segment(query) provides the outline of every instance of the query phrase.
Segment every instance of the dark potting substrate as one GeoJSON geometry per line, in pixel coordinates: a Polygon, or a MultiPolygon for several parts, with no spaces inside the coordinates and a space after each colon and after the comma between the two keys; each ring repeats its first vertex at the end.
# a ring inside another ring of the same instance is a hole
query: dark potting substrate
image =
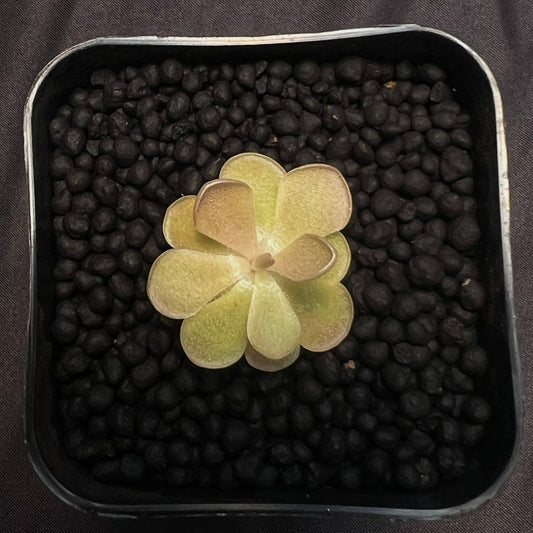
{"type": "Polygon", "coordinates": [[[56,341],[57,410],[63,445],[68,455],[86,466],[98,481],[119,485],[216,487],[226,489],[242,486],[344,487],[387,486],[413,491],[430,489],[443,480],[460,477],[469,463],[476,461],[476,450],[492,413],[481,382],[489,361],[476,336],[477,312],[485,303],[485,289],[477,279],[476,250],[481,234],[477,221],[468,115],[455,100],[444,71],[434,64],[380,63],[349,56],[335,63],[260,61],[253,64],[188,66],[171,57],[160,64],[92,72],[91,85],[75,89],[50,123],[50,176],[54,180],[52,206],[58,255],[54,271],[57,304],[53,329],[56,341]],[[286,169],[321,161],[336,166],[348,180],[356,213],[344,233],[352,249],[353,263],[344,281],[354,299],[357,314],[349,337],[330,353],[306,353],[290,368],[273,374],[253,370],[244,360],[225,370],[203,370],[189,362],[179,345],[179,322],[160,317],[146,298],[146,277],[155,258],[167,248],[160,226],[167,206],[183,194],[196,194],[204,182],[217,178],[223,162],[242,151],[260,152],[279,161],[286,169]]]}

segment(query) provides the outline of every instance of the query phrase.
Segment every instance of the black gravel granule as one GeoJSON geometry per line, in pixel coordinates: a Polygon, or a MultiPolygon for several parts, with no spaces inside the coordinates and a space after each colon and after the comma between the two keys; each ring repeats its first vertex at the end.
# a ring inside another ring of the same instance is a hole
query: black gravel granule
{"type": "Polygon", "coordinates": [[[279,60],[230,65],[185,64],[177,58],[116,71],[104,69],[93,72],[85,86],[74,90],[49,123],[49,173],[53,182],[52,213],[58,255],[54,269],[56,310],[52,326],[57,352],[54,373],[58,389],[57,413],[65,452],[85,465],[98,482],[120,485],[233,488],[290,486],[310,490],[333,485],[352,492],[370,486],[385,486],[408,491],[431,490],[440,480],[459,478],[474,459],[492,413],[484,379],[491,358],[477,340],[476,325],[488,299],[476,265],[482,233],[476,219],[475,182],[467,113],[453,100],[455,92],[438,65],[389,64],[351,56],[325,64],[308,58],[295,63],[279,60]],[[179,326],[156,314],[146,296],[146,279],[153,260],[168,247],[160,228],[167,206],[180,196],[196,194],[204,182],[217,178],[226,159],[243,151],[257,151],[277,160],[288,170],[300,165],[325,162],[338,168],[347,177],[356,213],[345,230],[354,261],[344,282],[353,296],[357,315],[347,338],[331,351],[315,354],[304,350],[295,365],[273,374],[253,370],[243,361],[220,371],[203,370],[190,363],[179,345],[179,326]]]}

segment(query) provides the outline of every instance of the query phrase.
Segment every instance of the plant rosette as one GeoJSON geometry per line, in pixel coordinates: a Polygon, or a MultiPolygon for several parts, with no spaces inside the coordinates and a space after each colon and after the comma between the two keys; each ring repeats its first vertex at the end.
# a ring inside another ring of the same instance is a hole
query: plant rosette
{"type": "Polygon", "coordinates": [[[287,172],[274,160],[257,153],[243,153],[230,158],[221,169],[219,178],[204,184],[196,196],[183,196],[168,207],[163,222],[163,233],[171,248],[159,256],[152,265],[147,284],[148,297],[158,312],[171,319],[182,319],[180,338],[183,349],[189,359],[198,366],[215,369],[232,365],[244,355],[250,365],[262,371],[275,371],[287,367],[298,358],[301,347],[314,352],[327,351],[341,342],[348,334],[354,317],[354,308],[350,294],[341,282],[349,267],[352,256],[347,241],[340,232],[351,219],[352,201],[347,182],[336,168],[323,164],[304,165],[287,172]]]}

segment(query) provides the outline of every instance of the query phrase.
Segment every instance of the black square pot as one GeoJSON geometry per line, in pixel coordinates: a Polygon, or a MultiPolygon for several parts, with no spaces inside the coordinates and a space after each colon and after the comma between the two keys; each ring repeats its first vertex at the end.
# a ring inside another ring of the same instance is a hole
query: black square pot
{"type": "Polygon", "coordinates": [[[60,498],[77,508],[105,515],[122,516],[224,513],[269,513],[298,515],[316,513],[350,513],[428,519],[438,518],[474,509],[497,492],[516,462],[522,427],[518,351],[514,317],[512,271],[509,236],[509,202],[506,155],[501,100],[495,81],[487,66],[476,53],[455,38],[435,30],[409,25],[349,30],[327,33],[248,38],[158,38],[154,37],[100,38],[77,45],[62,53],[47,65],[35,81],[26,105],[24,126],[26,163],[29,184],[31,273],[26,394],[26,436],[29,454],[35,468],[45,484],[60,498]],[[311,492],[294,489],[218,491],[214,489],[159,492],[130,488],[118,488],[99,484],[79,465],[67,457],[59,441],[58,422],[54,413],[54,384],[52,359],[55,347],[51,332],[54,309],[53,271],[55,250],[50,203],[52,184],[47,172],[48,156],[47,125],[57,107],[74,87],[88,82],[89,73],[94,69],[157,61],[175,53],[188,63],[250,61],[280,57],[296,60],[303,57],[331,61],[343,55],[358,54],[378,60],[409,60],[415,63],[433,62],[445,68],[458,98],[472,114],[471,130],[474,143],[472,154],[478,178],[475,191],[480,225],[483,231],[483,255],[479,266],[488,290],[488,302],[481,315],[479,333],[482,344],[487,347],[491,363],[484,385],[494,412],[480,451],[478,464],[469,465],[462,479],[443,482],[427,493],[409,493],[383,489],[368,489],[352,492],[334,489],[311,492]]]}

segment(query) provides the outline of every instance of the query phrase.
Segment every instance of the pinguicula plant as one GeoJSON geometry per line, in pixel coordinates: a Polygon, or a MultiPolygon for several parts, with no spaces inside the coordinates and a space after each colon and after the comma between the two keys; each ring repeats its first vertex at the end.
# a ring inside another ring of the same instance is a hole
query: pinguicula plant
{"type": "Polygon", "coordinates": [[[342,341],[349,332],[354,316],[353,302],[348,291],[340,282],[348,270],[351,258],[349,246],[340,231],[350,220],[352,209],[351,195],[345,179],[336,168],[323,164],[304,165],[287,172],[273,160],[258,153],[243,153],[230,158],[221,169],[219,178],[204,184],[196,196],[184,196],[169,206],[163,221],[163,233],[171,248],[159,256],[152,265],[147,285],[149,299],[159,313],[173,319],[183,319],[180,335],[183,350],[191,361],[202,367],[215,369],[229,366],[244,356],[250,365],[263,371],[275,371],[286,367],[298,358],[301,347],[314,352],[328,351],[342,341]]]}

